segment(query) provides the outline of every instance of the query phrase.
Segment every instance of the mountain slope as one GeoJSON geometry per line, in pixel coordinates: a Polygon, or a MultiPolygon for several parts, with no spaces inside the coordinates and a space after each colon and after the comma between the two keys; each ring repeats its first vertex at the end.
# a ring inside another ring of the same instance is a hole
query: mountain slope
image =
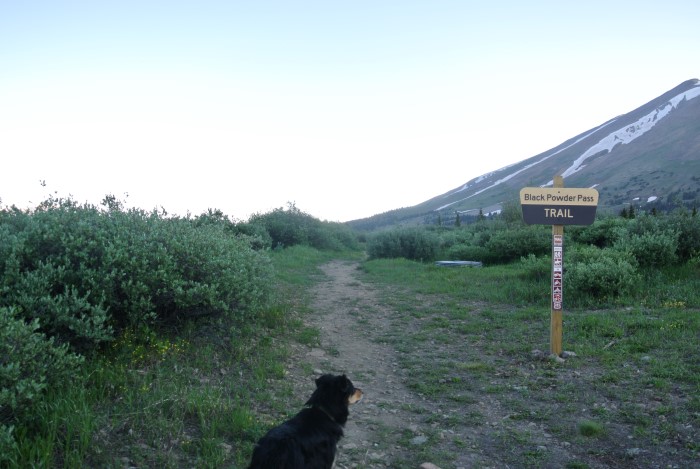
{"type": "Polygon", "coordinates": [[[413,207],[404,208],[349,223],[359,229],[371,229],[398,224],[436,223],[438,217],[447,222],[459,213],[462,217],[501,210],[503,203],[515,200],[521,188],[529,186],[550,186],[554,175],[563,175],[566,187],[594,187],[600,192],[599,211],[618,211],[627,204],[634,204],[642,207],[651,203],[664,207],[681,203],[691,205],[700,203],[700,80],[694,79],[687,81],[627,114],[621,115],[578,135],[547,151],[517,163],[472,179],[461,186],[413,207]]]}

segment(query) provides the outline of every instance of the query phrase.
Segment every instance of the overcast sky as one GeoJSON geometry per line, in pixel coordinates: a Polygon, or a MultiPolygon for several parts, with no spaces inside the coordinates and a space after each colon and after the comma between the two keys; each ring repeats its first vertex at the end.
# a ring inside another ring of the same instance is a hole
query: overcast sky
{"type": "Polygon", "coordinates": [[[238,220],[292,203],[321,220],[346,221],[418,204],[483,174],[538,154],[619,114],[627,113],[690,78],[700,78],[700,2],[694,1],[464,1],[172,1],[0,1],[0,197],[3,205],[34,206],[50,194],[71,195],[80,202],[98,203],[108,193],[127,200],[127,206],[149,209],[160,207],[180,216],[216,208],[238,220]]]}

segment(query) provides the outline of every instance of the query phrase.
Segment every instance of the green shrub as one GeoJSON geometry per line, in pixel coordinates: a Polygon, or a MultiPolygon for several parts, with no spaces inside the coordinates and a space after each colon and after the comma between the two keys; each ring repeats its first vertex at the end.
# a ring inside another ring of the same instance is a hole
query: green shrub
{"type": "Polygon", "coordinates": [[[250,224],[262,226],[270,236],[273,247],[287,247],[297,245],[309,245],[308,233],[310,226],[314,221],[312,217],[290,204],[289,209],[286,210],[279,208],[264,214],[255,214],[249,219],[250,224]]]}
{"type": "Polygon", "coordinates": [[[97,209],[91,208],[81,209],[72,201],[50,199],[41,205],[33,214],[13,209],[3,210],[0,215],[0,243],[3,247],[3,261],[0,265],[0,307],[16,307],[18,312],[29,322],[37,318],[42,331],[62,342],[69,342],[78,347],[107,340],[111,335],[105,303],[99,291],[84,285],[83,276],[95,275],[89,266],[101,257],[100,239],[102,232],[99,226],[97,209]]]}
{"type": "Polygon", "coordinates": [[[219,226],[225,233],[235,236],[246,239],[252,248],[256,250],[264,250],[272,248],[272,239],[264,226],[242,222],[236,222],[225,215],[222,211],[218,210],[208,209],[208,211],[194,217],[193,223],[196,227],[211,226],[219,226]]]}
{"type": "Polygon", "coordinates": [[[360,249],[359,238],[355,231],[351,229],[348,225],[342,223],[330,222],[326,222],[322,222],[323,232],[331,241],[327,243],[333,250],[355,250],[360,249]]]}
{"type": "Polygon", "coordinates": [[[243,223],[239,223],[235,225],[234,232],[238,236],[246,239],[252,248],[256,250],[266,250],[272,248],[272,238],[265,228],[265,227],[259,224],[243,223]]]}
{"type": "Polygon", "coordinates": [[[523,268],[523,276],[529,279],[540,280],[551,277],[552,272],[552,261],[551,256],[535,256],[534,254],[530,254],[526,257],[522,257],[520,261],[523,268]]]}
{"type": "Polygon", "coordinates": [[[692,216],[687,213],[681,211],[673,214],[669,219],[669,225],[678,235],[678,241],[677,254],[679,262],[687,262],[700,256],[700,216],[692,216]]]}
{"type": "Polygon", "coordinates": [[[11,430],[12,424],[21,418],[31,417],[32,410],[48,388],[56,387],[70,380],[70,376],[83,361],[82,357],[70,352],[67,344],[57,345],[54,340],[39,332],[39,319],[26,323],[18,316],[13,308],[0,308],[0,426],[0,444],[8,445],[7,437],[11,430]]]}
{"type": "Polygon", "coordinates": [[[564,282],[566,295],[574,301],[589,302],[593,299],[599,299],[603,300],[617,297],[629,292],[640,279],[636,266],[636,261],[629,253],[612,249],[602,249],[592,246],[580,246],[569,250],[565,264],[564,282]]]}
{"type": "Polygon", "coordinates": [[[488,249],[482,246],[467,244],[458,244],[452,246],[446,250],[446,258],[449,260],[464,260],[485,262],[490,258],[488,249]]]}
{"type": "Polygon", "coordinates": [[[604,217],[596,220],[593,224],[583,227],[576,226],[567,228],[567,235],[572,242],[587,245],[593,245],[601,248],[612,247],[616,241],[625,236],[627,230],[628,220],[618,217],[604,217]]]}
{"type": "MultiPolygon", "coordinates": [[[[129,258],[137,260],[135,267],[141,275],[137,278],[140,283],[133,282],[129,285],[133,290],[124,289],[126,294],[135,300],[134,304],[148,305],[158,320],[171,320],[207,314],[243,314],[265,305],[269,298],[272,275],[271,265],[267,256],[251,247],[246,239],[230,235],[222,225],[193,226],[187,219],[170,219],[166,220],[155,220],[151,227],[149,248],[136,250],[129,258]]],[[[141,314],[129,317],[130,310],[125,310],[128,325],[138,324],[141,314]]],[[[126,245],[117,253],[121,256],[130,251],[126,245]]],[[[120,263],[127,263],[130,259],[120,258],[120,263]]],[[[142,313],[150,313],[144,309],[142,313]]]]}
{"type": "Polygon", "coordinates": [[[647,234],[652,233],[664,233],[672,230],[671,226],[668,222],[668,217],[664,216],[653,216],[649,214],[641,214],[635,218],[628,221],[625,234],[626,236],[647,234]]]}
{"type": "Polygon", "coordinates": [[[268,302],[271,290],[272,271],[268,256],[251,247],[251,238],[234,233],[231,225],[210,216],[206,218],[165,218],[161,213],[136,210],[123,211],[113,200],[108,201],[106,211],[88,205],[80,206],[71,200],[49,199],[31,213],[8,209],[0,212],[0,244],[4,258],[0,262],[0,306],[13,306],[29,322],[38,318],[41,331],[80,350],[87,349],[112,337],[112,325],[120,328],[166,320],[173,320],[205,314],[244,314],[268,302]]]}
{"type": "Polygon", "coordinates": [[[17,445],[13,434],[15,429],[13,425],[6,425],[0,422],[0,466],[5,467],[16,467],[17,465],[16,461],[13,457],[17,450],[17,445]]]}
{"type": "Polygon", "coordinates": [[[248,225],[261,227],[267,232],[270,238],[272,247],[281,248],[297,245],[305,245],[324,250],[356,249],[358,245],[357,238],[348,226],[337,223],[321,221],[298,209],[294,204],[290,203],[287,209],[279,208],[264,214],[254,214],[249,220],[248,225]]]}
{"type": "Polygon", "coordinates": [[[488,251],[488,257],[484,262],[503,263],[512,262],[530,254],[541,255],[551,252],[551,229],[545,227],[535,225],[533,226],[521,226],[493,233],[484,246],[488,251]]]}
{"type": "Polygon", "coordinates": [[[467,245],[475,245],[475,233],[469,229],[463,228],[458,229],[438,230],[439,240],[439,248],[443,256],[447,258],[452,258],[453,256],[449,253],[451,249],[467,245]]]}
{"type": "Polygon", "coordinates": [[[438,251],[439,241],[438,235],[430,231],[418,227],[414,228],[403,228],[377,233],[368,242],[367,249],[370,259],[389,258],[402,258],[421,261],[430,261],[435,260],[438,251]]]}
{"type": "Polygon", "coordinates": [[[617,241],[613,247],[617,250],[629,252],[637,261],[640,267],[645,268],[657,268],[672,265],[677,262],[678,237],[675,233],[665,232],[645,232],[641,234],[633,234],[617,241]]]}

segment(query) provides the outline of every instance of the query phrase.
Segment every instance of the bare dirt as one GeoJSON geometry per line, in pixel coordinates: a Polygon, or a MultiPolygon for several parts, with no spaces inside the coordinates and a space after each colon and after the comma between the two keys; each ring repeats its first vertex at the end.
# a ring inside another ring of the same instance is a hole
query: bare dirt
{"type": "Polygon", "coordinates": [[[313,390],[313,378],[322,373],[345,373],[364,393],[363,400],[351,408],[351,415],[345,429],[345,437],[341,442],[336,468],[365,467],[387,467],[395,457],[394,451],[401,451],[396,448],[387,448],[384,439],[385,433],[400,434],[411,424],[411,418],[403,413],[401,404],[420,405],[422,401],[403,385],[403,377],[392,348],[377,342],[374,332],[389,327],[388,317],[391,312],[382,307],[373,288],[356,280],[357,264],[352,262],[335,261],[321,266],[328,279],[318,284],[312,292],[312,313],[308,318],[310,325],[320,330],[320,346],[311,348],[298,346],[295,353],[302,356],[292,362],[306,366],[291,371],[290,375],[295,377],[295,386],[303,396],[313,390]]]}

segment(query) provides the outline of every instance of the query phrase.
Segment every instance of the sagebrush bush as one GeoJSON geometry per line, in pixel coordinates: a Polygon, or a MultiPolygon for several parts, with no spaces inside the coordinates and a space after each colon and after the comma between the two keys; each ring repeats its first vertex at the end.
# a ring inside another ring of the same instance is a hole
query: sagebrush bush
{"type": "Polygon", "coordinates": [[[412,260],[427,261],[435,260],[438,251],[439,241],[438,235],[430,231],[415,227],[417,228],[403,228],[377,233],[368,240],[367,249],[368,254],[371,259],[388,258],[403,258],[412,260]]]}
{"type": "Polygon", "coordinates": [[[568,250],[565,266],[564,281],[566,295],[572,300],[587,303],[593,300],[605,300],[624,295],[630,291],[640,279],[637,269],[636,261],[629,253],[612,249],[602,249],[592,246],[579,246],[568,250]]]}

